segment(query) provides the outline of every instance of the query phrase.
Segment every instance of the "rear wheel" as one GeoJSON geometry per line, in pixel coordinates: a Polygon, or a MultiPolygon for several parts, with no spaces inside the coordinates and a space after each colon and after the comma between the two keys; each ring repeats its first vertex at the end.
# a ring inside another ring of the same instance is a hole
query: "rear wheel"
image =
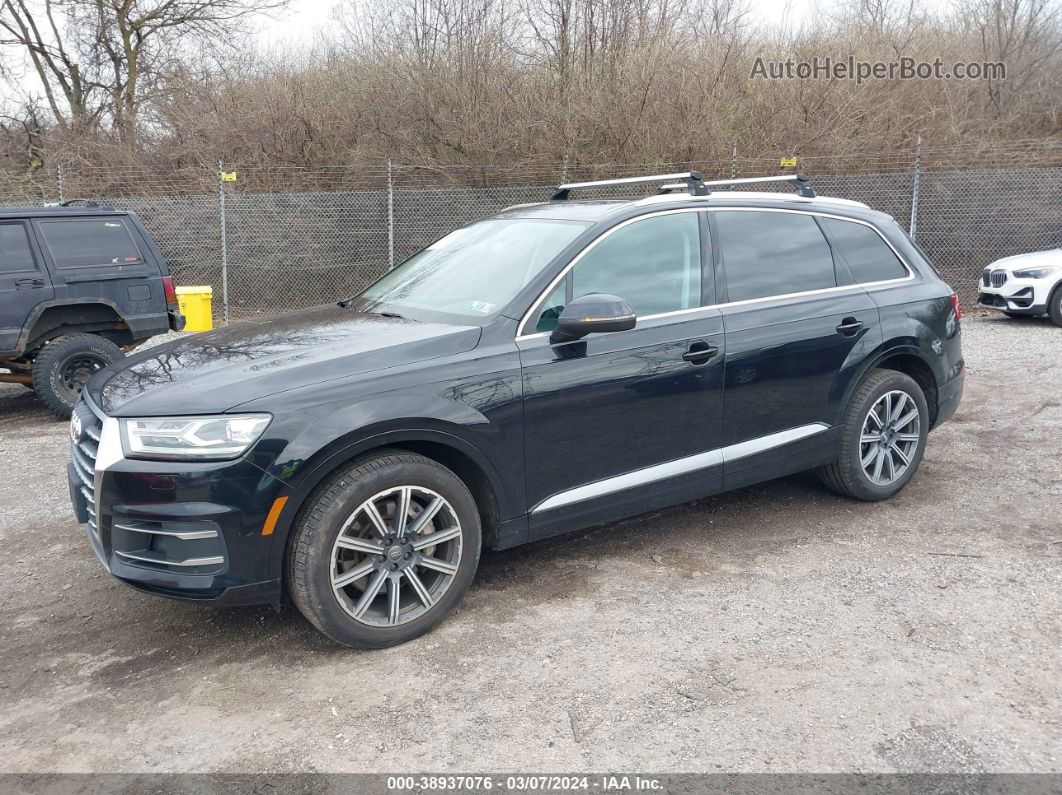
{"type": "Polygon", "coordinates": [[[81,333],[62,336],[47,343],[34,359],[32,367],[33,389],[42,401],[60,417],[69,417],[86,383],[96,372],[123,357],[123,352],[117,345],[98,335],[81,333]]]}
{"type": "Polygon", "coordinates": [[[838,493],[857,499],[872,501],[887,499],[902,490],[915,474],[923,456],[929,428],[929,414],[926,399],[918,383],[904,373],[888,370],[874,370],[856,390],[850,402],[845,418],[840,457],[820,470],[820,476],[827,486],[838,493]]]}
{"type": "Polygon", "coordinates": [[[288,578],[295,605],[321,632],[342,645],[360,648],[381,648],[408,641],[432,629],[459,605],[478,567],[481,536],[478,509],[466,486],[454,473],[431,459],[400,451],[382,453],[344,468],[319,487],[295,529],[288,561],[288,578]]]}

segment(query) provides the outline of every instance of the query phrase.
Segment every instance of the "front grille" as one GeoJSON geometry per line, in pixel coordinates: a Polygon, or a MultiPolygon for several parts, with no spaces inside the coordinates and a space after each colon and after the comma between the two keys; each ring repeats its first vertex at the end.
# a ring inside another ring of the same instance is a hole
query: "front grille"
{"type": "Polygon", "coordinates": [[[88,526],[94,536],[99,540],[99,530],[96,505],[95,478],[96,461],[102,428],[102,418],[96,413],[88,402],[83,400],[75,408],[81,423],[82,431],[80,439],[71,441],[71,458],[76,472],[81,483],[79,487],[87,502],[88,526]]]}
{"type": "Polygon", "coordinates": [[[982,284],[987,287],[991,285],[991,279],[989,270],[984,270],[982,276],[982,284]]]}
{"type": "Polygon", "coordinates": [[[1003,286],[1007,281],[1008,276],[1006,272],[1007,271],[997,270],[991,272],[991,286],[998,288],[1003,286]]]}
{"type": "MultiPolygon", "coordinates": [[[[107,506],[101,505],[104,472],[97,472],[97,464],[107,465],[106,460],[100,462],[100,449],[102,443],[104,460],[115,453],[106,447],[116,443],[113,427],[105,427],[105,423],[113,423],[86,396],[75,408],[76,417],[80,422],[80,432],[76,438],[71,438],[71,465],[77,480],[71,485],[85,498],[88,530],[96,545],[96,551],[109,569],[119,563],[128,569],[146,569],[184,575],[214,575],[222,573],[226,567],[227,551],[220,524],[204,517],[162,516],[139,503],[133,506],[119,505],[110,499],[107,506]]],[[[78,422],[72,421],[72,433],[78,422]]]]}

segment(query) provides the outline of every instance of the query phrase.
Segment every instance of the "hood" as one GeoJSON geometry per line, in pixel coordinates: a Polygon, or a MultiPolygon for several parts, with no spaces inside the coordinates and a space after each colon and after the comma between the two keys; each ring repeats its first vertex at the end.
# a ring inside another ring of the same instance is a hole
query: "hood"
{"type": "Polygon", "coordinates": [[[361,313],[328,304],[259,321],[243,322],[145,350],[97,374],[86,387],[92,400],[110,416],[151,416],[220,413],[253,399],[304,386],[463,352],[476,346],[481,328],[428,323],[361,313]]]}
{"type": "Polygon", "coordinates": [[[1017,269],[1037,267],[1062,266],[1062,247],[1044,251],[1028,253],[1006,257],[992,262],[986,269],[1004,268],[1012,270],[1017,269]]]}

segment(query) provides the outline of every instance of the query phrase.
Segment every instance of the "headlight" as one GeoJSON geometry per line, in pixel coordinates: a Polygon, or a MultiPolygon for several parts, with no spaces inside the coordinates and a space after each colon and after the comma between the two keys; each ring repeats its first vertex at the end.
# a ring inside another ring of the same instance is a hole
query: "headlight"
{"type": "Polygon", "coordinates": [[[231,415],[129,419],[121,419],[122,442],[125,454],[130,457],[204,460],[238,458],[262,435],[272,418],[269,414],[231,415]]]}
{"type": "Polygon", "coordinates": [[[1041,267],[1014,271],[1014,276],[1018,278],[1041,279],[1056,273],[1057,269],[1052,267],[1041,267]]]}

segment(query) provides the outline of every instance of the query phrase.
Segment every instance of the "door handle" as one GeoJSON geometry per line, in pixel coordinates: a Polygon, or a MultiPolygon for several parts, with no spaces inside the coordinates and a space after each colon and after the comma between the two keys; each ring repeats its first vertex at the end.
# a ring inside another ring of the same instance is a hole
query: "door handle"
{"type": "Polygon", "coordinates": [[[719,353],[719,348],[704,341],[694,341],[690,346],[688,350],[682,354],[682,359],[692,364],[697,365],[704,364],[719,353]]]}
{"type": "Polygon", "coordinates": [[[44,280],[40,278],[24,278],[15,280],[16,289],[31,288],[39,288],[44,286],[44,280]]]}
{"type": "Polygon", "coordinates": [[[845,336],[853,336],[863,329],[864,324],[853,317],[848,317],[843,319],[842,323],[835,328],[837,332],[845,336]]]}

